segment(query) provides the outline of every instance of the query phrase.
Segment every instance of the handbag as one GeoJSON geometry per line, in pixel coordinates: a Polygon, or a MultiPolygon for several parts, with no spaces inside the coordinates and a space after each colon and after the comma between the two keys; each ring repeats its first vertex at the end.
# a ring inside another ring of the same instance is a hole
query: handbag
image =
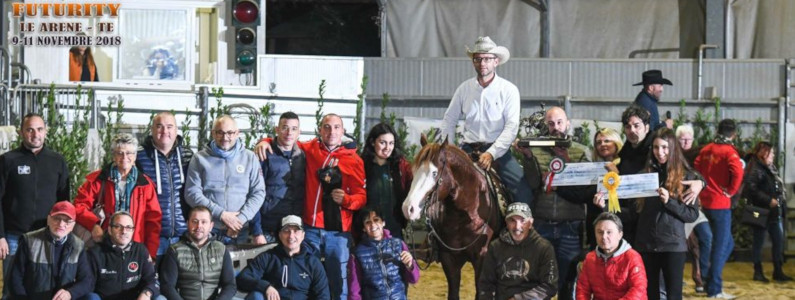
{"type": "MultiPolygon", "coordinates": [[[[105,180],[102,180],[100,191],[96,198],[92,208],[92,212],[99,218],[99,224],[103,224],[105,216],[104,209],[104,205],[102,200],[104,195],[105,189],[105,180]]],[[[91,247],[94,243],[92,237],[92,228],[88,229],[78,223],[74,228],[72,233],[84,242],[86,247],[91,247]]]]}
{"type": "Polygon", "coordinates": [[[767,226],[767,223],[770,212],[770,209],[760,207],[747,204],[743,209],[741,220],[742,224],[750,226],[763,228],[767,226]]]}

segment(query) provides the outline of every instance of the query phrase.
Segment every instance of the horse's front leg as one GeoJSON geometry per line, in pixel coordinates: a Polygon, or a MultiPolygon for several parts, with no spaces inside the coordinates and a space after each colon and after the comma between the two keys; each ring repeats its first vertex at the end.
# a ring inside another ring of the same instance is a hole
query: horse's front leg
{"type": "Polygon", "coordinates": [[[470,258],[470,262],[473,266],[475,274],[474,278],[476,291],[476,295],[475,297],[477,300],[477,295],[479,295],[479,285],[478,287],[480,273],[481,275],[482,266],[487,249],[488,243],[483,247],[477,248],[473,248],[471,252],[470,258]]]}
{"type": "Polygon", "coordinates": [[[461,270],[466,261],[466,258],[458,252],[453,253],[448,251],[441,251],[440,255],[440,259],[445,276],[446,276],[448,288],[448,300],[459,300],[459,295],[461,276],[461,270]]]}

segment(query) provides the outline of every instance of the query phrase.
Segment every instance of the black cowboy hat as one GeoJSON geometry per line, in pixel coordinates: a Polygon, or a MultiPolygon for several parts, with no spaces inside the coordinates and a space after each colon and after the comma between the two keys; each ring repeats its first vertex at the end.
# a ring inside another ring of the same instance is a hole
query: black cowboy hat
{"type": "Polygon", "coordinates": [[[662,77],[662,72],[659,70],[648,70],[642,73],[643,81],[632,85],[635,86],[653,84],[661,84],[672,85],[671,81],[667,79],[662,77]]]}

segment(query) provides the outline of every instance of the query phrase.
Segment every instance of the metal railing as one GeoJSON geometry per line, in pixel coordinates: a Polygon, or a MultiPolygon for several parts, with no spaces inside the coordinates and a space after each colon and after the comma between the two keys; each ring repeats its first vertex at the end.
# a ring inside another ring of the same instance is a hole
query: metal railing
{"type": "Polygon", "coordinates": [[[84,89],[78,86],[39,85],[27,84],[21,84],[9,90],[8,99],[6,106],[7,110],[6,122],[10,125],[18,124],[20,119],[25,115],[29,113],[36,113],[43,114],[46,108],[48,98],[54,99],[53,108],[64,116],[64,121],[68,124],[75,122],[79,116],[80,111],[90,110],[89,115],[89,120],[90,128],[97,128],[99,123],[98,116],[99,103],[95,99],[95,93],[93,89],[84,89]]]}

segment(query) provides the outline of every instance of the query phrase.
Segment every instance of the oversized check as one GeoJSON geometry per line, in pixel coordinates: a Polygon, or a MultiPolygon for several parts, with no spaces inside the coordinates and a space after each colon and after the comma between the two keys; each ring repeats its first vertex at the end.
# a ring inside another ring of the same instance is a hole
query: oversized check
{"type": "Polygon", "coordinates": [[[552,182],[552,186],[568,186],[591,185],[601,183],[602,179],[607,172],[604,166],[605,166],[607,162],[591,162],[589,163],[572,163],[566,164],[562,172],[554,175],[552,182]]]}
{"type": "MultiPolygon", "coordinates": [[[[620,183],[617,190],[618,198],[623,199],[649,197],[658,195],[657,190],[659,187],[658,173],[643,173],[645,174],[625,175],[620,176],[620,183]]],[[[607,191],[603,184],[597,184],[597,191],[607,193],[607,191]]]]}

